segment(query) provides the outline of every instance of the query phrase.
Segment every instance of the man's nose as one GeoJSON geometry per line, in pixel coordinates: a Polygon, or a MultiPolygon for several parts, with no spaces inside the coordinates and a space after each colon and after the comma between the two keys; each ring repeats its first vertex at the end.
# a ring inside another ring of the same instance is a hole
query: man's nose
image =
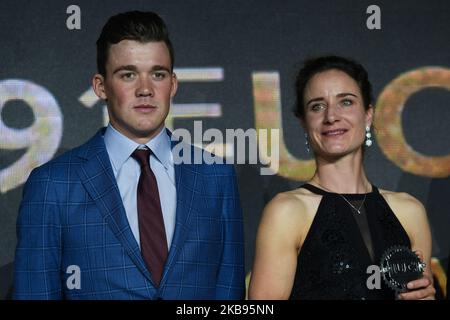
{"type": "Polygon", "coordinates": [[[154,93],[153,85],[152,84],[151,80],[145,77],[144,77],[139,80],[137,89],[136,90],[136,95],[139,96],[149,96],[153,97],[154,93]]]}

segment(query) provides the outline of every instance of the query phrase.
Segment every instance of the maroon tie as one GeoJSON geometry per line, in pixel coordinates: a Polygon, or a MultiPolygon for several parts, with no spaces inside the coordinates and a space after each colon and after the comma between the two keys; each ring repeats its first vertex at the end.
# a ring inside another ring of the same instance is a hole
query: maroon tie
{"type": "Polygon", "coordinates": [[[149,158],[151,151],[148,149],[137,149],[133,152],[132,156],[139,164],[141,168],[141,172],[138,184],[137,193],[137,205],[141,251],[143,258],[151,272],[154,282],[159,286],[168,252],[166,236],[159,195],[156,178],[149,164],[149,158]]]}

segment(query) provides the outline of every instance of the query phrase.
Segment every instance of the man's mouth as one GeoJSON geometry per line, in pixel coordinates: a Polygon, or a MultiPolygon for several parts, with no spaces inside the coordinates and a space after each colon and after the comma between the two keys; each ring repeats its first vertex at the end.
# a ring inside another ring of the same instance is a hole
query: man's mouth
{"type": "Polygon", "coordinates": [[[139,112],[147,113],[152,112],[157,109],[157,107],[153,105],[147,104],[142,104],[134,106],[134,109],[139,112]]]}

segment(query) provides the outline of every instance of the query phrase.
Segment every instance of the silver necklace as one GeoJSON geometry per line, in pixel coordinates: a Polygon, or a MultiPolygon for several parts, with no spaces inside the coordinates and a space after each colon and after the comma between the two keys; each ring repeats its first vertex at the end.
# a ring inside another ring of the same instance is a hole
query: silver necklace
{"type": "Polygon", "coordinates": [[[343,198],[351,207],[352,208],[360,215],[361,213],[361,209],[363,206],[367,196],[367,192],[364,196],[363,201],[362,201],[360,206],[357,208],[345,197],[342,194],[334,192],[323,186],[317,182],[315,181],[319,186],[332,193],[335,193],[343,198]]]}
{"type": "Polygon", "coordinates": [[[337,193],[339,195],[360,215],[361,213],[361,211],[360,211],[362,207],[363,206],[366,199],[367,194],[365,194],[362,202],[360,206],[357,208],[341,194],[337,193]]]}

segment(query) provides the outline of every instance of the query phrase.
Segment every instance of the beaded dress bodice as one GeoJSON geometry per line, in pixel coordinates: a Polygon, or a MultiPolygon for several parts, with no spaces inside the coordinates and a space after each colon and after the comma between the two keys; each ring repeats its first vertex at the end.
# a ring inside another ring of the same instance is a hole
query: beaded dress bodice
{"type": "Polygon", "coordinates": [[[296,273],[293,288],[289,299],[395,299],[395,293],[381,281],[381,289],[369,289],[366,283],[371,273],[366,273],[368,265],[380,265],[380,260],[385,250],[395,245],[402,245],[410,247],[410,241],[408,235],[391,209],[376,187],[372,185],[372,192],[367,194],[349,194],[341,195],[323,190],[309,184],[300,186],[323,196],[298,256],[296,273]],[[354,207],[358,208],[362,202],[360,215],[345,200],[352,202],[354,207]]]}

